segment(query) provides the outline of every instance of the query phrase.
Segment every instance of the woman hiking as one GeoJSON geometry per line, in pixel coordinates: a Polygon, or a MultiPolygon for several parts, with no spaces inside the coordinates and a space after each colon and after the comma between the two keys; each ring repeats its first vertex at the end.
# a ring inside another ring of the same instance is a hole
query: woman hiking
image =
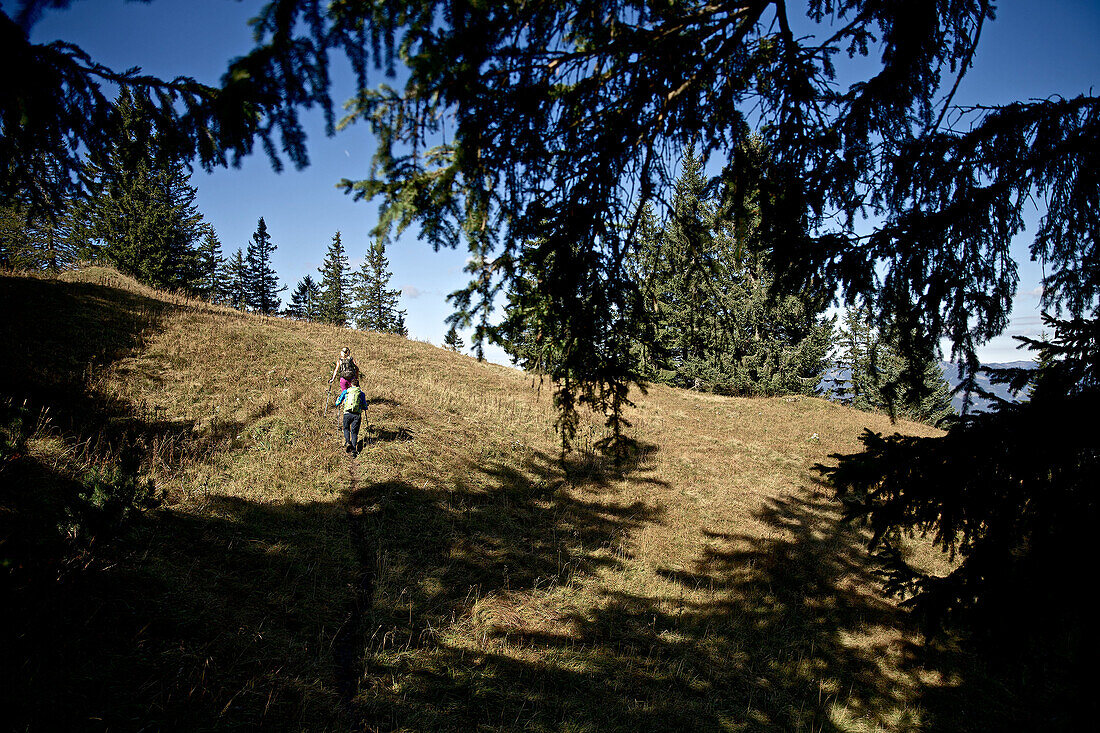
{"type": "Polygon", "coordinates": [[[329,381],[330,386],[339,375],[341,392],[346,390],[353,381],[358,379],[359,371],[357,366],[351,356],[350,349],[345,346],[341,350],[332,375],[329,381]]]}

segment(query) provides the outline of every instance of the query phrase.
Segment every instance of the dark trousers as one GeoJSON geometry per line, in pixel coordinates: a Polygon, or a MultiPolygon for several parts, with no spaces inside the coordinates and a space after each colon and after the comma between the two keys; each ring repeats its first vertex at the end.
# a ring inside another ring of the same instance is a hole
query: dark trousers
{"type": "Polygon", "coordinates": [[[342,425],[345,444],[355,446],[358,450],[358,435],[361,424],[361,414],[353,412],[344,412],[342,425]]]}

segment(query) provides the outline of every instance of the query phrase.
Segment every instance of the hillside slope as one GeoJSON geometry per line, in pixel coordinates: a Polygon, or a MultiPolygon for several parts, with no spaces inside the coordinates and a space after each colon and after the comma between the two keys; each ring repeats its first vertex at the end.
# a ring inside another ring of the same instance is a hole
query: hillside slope
{"type": "Polygon", "coordinates": [[[584,449],[603,436],[599,421],[583,426],[580,451],[560,461],[548,388],[522,373],[400,338],[243,314],[147,290],[109,271],[92,269],[56,280],[0,277],[1,392],[7,420],[27,441],[9,448],[0,471],[0,508],[5,586],[17,619],[5,629],[7,709],[17,729],[571,730],[995,730],[1016,713],[955,654],[923,652],[903,631],[896,606],[879,595],[857,531],[845,525],[813,467],[834,452],[855,452],[862,429],[930,434],[930,429],[808,398],[734,399],[654,387],[628,415],[641,448],[634,462],[618,472],[584,449]],[[370,401],[363,454],[354,462],[342,453],[327,377],[339,346],[350,346],[370,401]],[[116,508],[89,475],[140,496],[146,478],[154,481],[156,505],[139,514],[116,508]]]}

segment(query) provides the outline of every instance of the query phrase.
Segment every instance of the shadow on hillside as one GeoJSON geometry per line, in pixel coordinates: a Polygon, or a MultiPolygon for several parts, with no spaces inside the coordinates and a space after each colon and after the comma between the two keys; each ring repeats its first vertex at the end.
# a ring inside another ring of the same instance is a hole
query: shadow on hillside
{"type": "Polygon", "coordinates": [[[368,729],[456,730],[493,729],[516,730],[722,730],[743,725],[761,730],[836,729],[828,713],[839,696],[850,711],[872,724],[885,723],[881,713],[903,705],[877,664],[885,650],[872,644],[854,648],[844,643],[847,635],[896,620],[889,605],[855,589],[871,582],[856,538],[820,505],[794,500],[770,505],[760,518],[783,533],[782,540],[715,534],[691,571],[666,570],[665,575],[696,593],[640,596],[609,589],[597,598],[570,596],[570,572],[609,577],[625,569],[615,539],[661,519],[660,509],[639,503],[619,504],[595,482],[583,501],[556,493],[551,462],[538,456],[522,473],[495,467],[483,472],[495,481],[491,491],[426,492],[404,483],[378,484],[359,491],[352,504],[370,505],[366,560],[377,568],[377,595],[366,647],[366,671],[358,701],[368,729]],[[443,638],[434,631],[463,616],[471,618],[467,639],[443,638]],[[554,599],[541,608],[535,590],[549,591],[554,599]]]}
{"type": "Polygon", "coordinates": [[[75,528],[88,532],[104,529],[111,512],[97,512],[90,499],[99,476],[89,475],[83,480],[42,462],[23,451],[24,441],[44,424],[46,433],[66,436],[65,450],[76,462],[92,463],[85,454],[109,455],[112,471],[134,473],[132,456],[138,452],[139,433],[125,410],[87,387],[89,375],[140,348],[146,336],[160,325],[165,303],[103,285],[7,277],[0,277],[0,338],[0,472],[0,561],[14,575],[44,565],[53,573],[75,528]]]}
{"type": "Polygon", "coordinates": [[[352,578],[344,510],[338,504],[270,505],[213,497],[208,519],[169,512],[150,513],[130,527],[126,540],[103,550],[99,562],[59,582],[19,588],[11,595],[14,623],[3,628],[5,683],[0,701],[13,730],[168,729],[174,730],[347,729],[347,721],[332,687],[331,642],[342,620],[339,613],[352,578]]]}
{"type": "MultiPolygon", "coordinates": [[[[262,634],[265,621],[226,631],[225,619],[252,613],[239,605],[225,612],[233,593],[222,593],[224,582],[235,570],[224,561],[240,559],[210,546],[241,532],[238,521],[201,522],[154,512],[142,518],[139,510],[156,504],[156,496],[138,479],[140,463],[149,459],[175,465],[243,432],[244,423],[219,420],[203,436],[195,436],[192,422],[178,419],[157,405],[128,406],[94,390],[94,376],[103,368],[142,349],[173,305],[105,285],[0,277],[0,309],[10,316],[0,320],[0,514],[0,595],[11,620],[0,627],[2,710],[14,729],[135,728],[151,715],[168,727],[187,729],[193,726],[166,721],[190,719],[189,706],[210,713],[199,701],[204,696],[218,700],[216,714],[242,687],[223,694],[195,682],[218,674],[210,666],[227,660],[203,650],[203,645],[225,647],[222,637],[252,627],[262,634]],[[33,434],[57,439],[47,453],[26,451],[24,441],[33,434]],[[126,542],[110,542],[125,533],[126,542]]],[[[255,577],[239,581],[243,590],[266,578],[269,588],[286,582],[286,574],[275,575],[278,553],[262,553],[255,577]]],[[[303,511],[301,528],[313,527],[325,511],[343,517],[332,506],[303,511]]],[[[339,520],[336,537],[346,544],[346,530],[339,520]]],[[[333,585],[326,597],[342,593],[343,583],[333,585]]],[[[218,718],[212,714],[199,727],[210,727],[218,718]]]]}
{"type": "Polygon", "coordinates": [[[169,305],[119,288],[87,283],[75,283],[0,276],[0,312],[19,315],[0,319],[0,348],[6,356],[0,362],[0,384],[5,394],[18,401],[29,400],[38,405],[50,405],[58,420],[87,405],[81,398],[89,372],[128,355],[143,345],[147,335],[157,329],[169,305]]]}
{"type": "MultiPolygon", "coordinates": [[[[212,497],[203,518],[169,512],[150,513],[101,563],[39,593],[17,596],[13,607],[20,622],[4,631],[11,673],[3,708],[16,726],[37,729],[132,728],[214,729],[489,730],[766,730],[928,729],[926,705],[905,695],[922,671],[912,649],[877,640],[873,631],[898,623],[893,607],[864,590],[874,582],[857,534],[839,521],[836,507],[821,499],[772,500],[758,514],[765,531],[755,534],[709,533],[690,566],[660,569],[667,586],[642,595],[614,578],[632,571],[622,539],[665,519],[661,507],[623,497],[621,485],[604,472],[578,478],[582,462],[565,472],[552,457],[534,452],[518,464],[473,465],[448,488],[429,488],[415,478],[364,485],[332,503],[278,504],[212,497]],[[908,680],[885,673],[886,661],[900,657],[908,680]],[[601,577],[599,591],[582,580],[601,577]]],[[[935,730],[973,730],[979,703],[956,726],[936,725],[935,730]]],[[[966,694],[966,679],[949,690],[925,690],[926,698],[966,694]]],[[[626,481],[656,482],[641,463],[626,481]]],[[[986,709],[985,716],[1012,730],[1011,718],[986,709]]],[[[936,660],[946,668],[961,669],[954,658],[936,660]]]]}
{"type": "MultiPolygon", "coordinates": [[[[353,709],[368,730],[622,730],[626,731],[924,729],[930,719],[942,730],[1016,729],[1012,700],[1002,695],[1003,710],[982,710],[980,703],[949,719],[926,707],[938,694],[952,698],[978,689],[960,674],[966,659],[957,652],[935,663],[956,672],[947,687],[917,658],[914,645],[892,634],[902,620],[896,608],[873,592],[877,579],[858,532],[841,521],[837,505],[823,498],[772,500],[757,514],[766,531],[755,534],[709,533],[692,567],[659,569],[675,590],[642,595],[616,588],[615,575],[631,571],[618,540],[662,519],[660,507],[621,501],[605,476],[576,484],[579,491],[560,492],[564,476],[553,459],[535,454],[521,470],[498,465],[472,469],[470,479],[447,491],[426,490],[406,481],[365,486],[351,498],[354,543],[368,579],[355,615],[362,647],[343,659],[362,657],[361,667],[346,670],[344,696],[358,686],[353,709]],[[599,594],[573,580],[596,575],[606,579],[599,594]]],[[[982,688],[986,704],[998,697],[982,688]]]]}

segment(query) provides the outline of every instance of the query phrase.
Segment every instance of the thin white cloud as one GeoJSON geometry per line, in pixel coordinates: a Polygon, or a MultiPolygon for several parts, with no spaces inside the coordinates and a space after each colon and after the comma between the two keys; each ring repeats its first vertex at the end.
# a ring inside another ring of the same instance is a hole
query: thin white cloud
{"type": "Polygon", "coordinates": [[[1037,300],[1042,297],[1044,290],[1043,286],[1040,285],[1032,289],[1017,293],[1015,299],[1018,301],[1032,301],[1037,300]]]}
{"type": "Polygon", "coordinates": [[[415,286],[411,285],[404,285],[400,288],[402,296],[411,299],[415,299],[427,292],[421,290],[415,286]]]}

